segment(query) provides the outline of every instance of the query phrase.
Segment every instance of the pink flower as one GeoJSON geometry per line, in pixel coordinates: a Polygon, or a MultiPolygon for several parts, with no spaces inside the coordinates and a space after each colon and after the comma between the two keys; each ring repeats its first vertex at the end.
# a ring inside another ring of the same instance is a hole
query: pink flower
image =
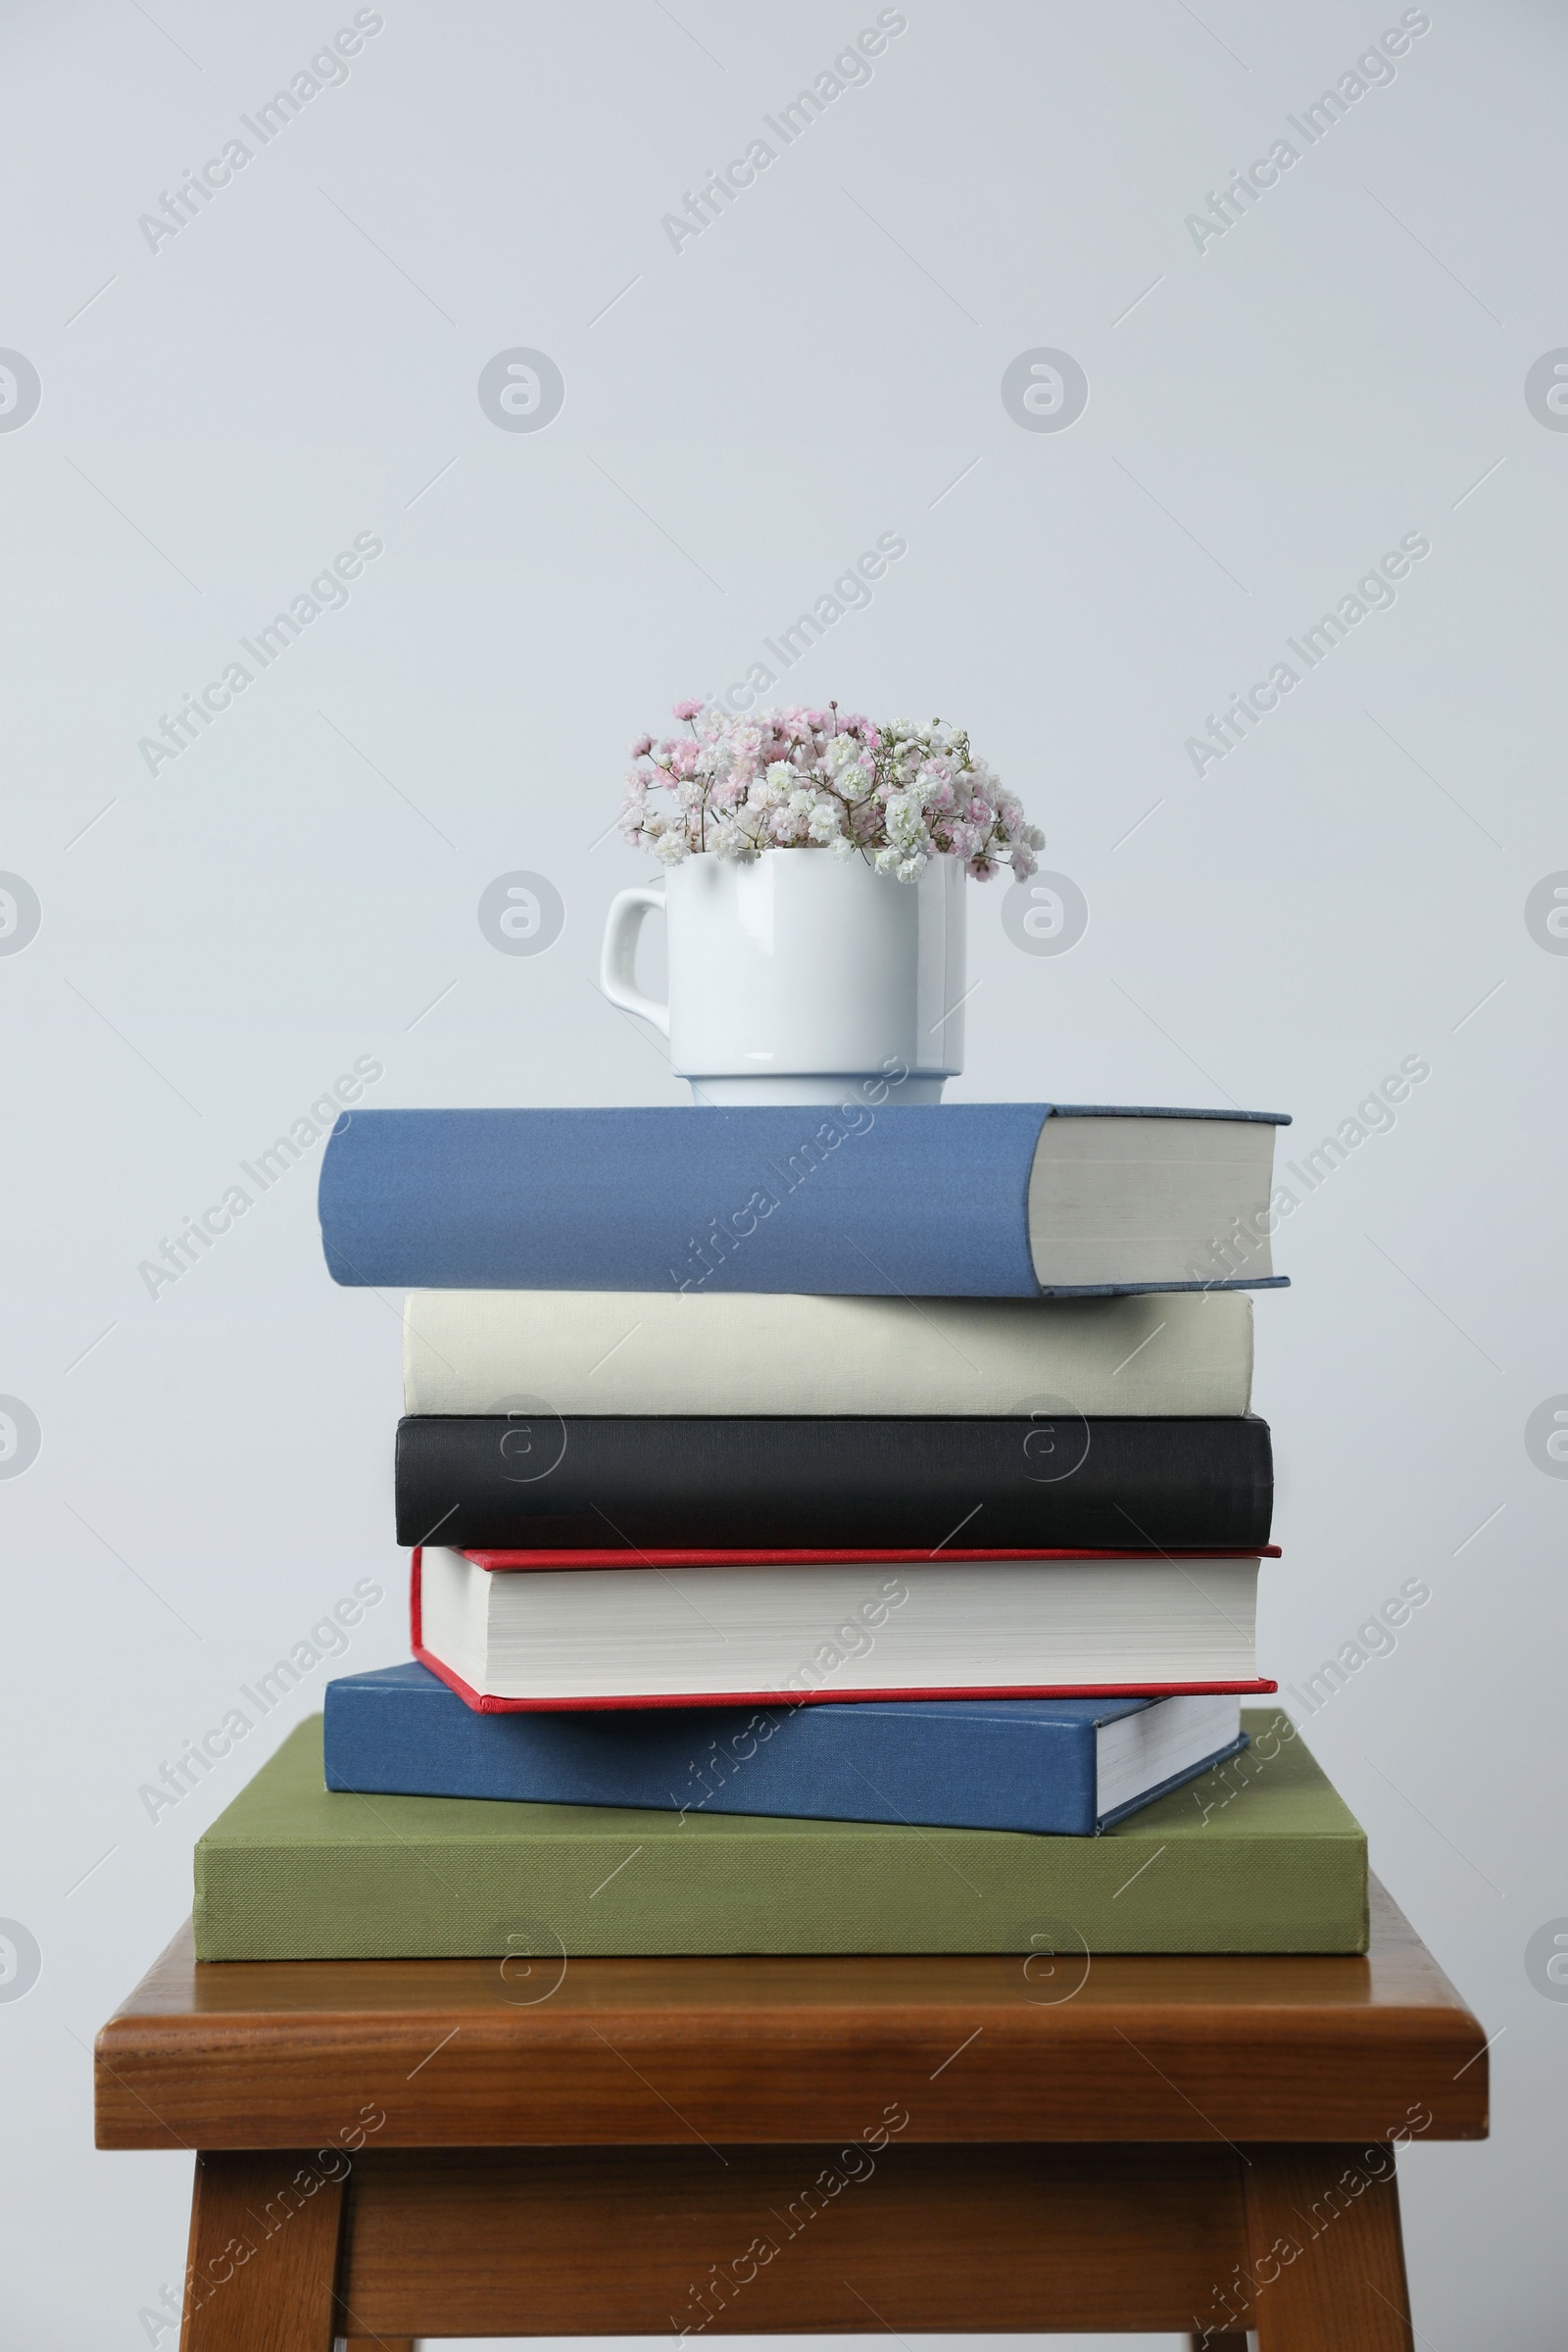
{"type": "Polygon", "coordinates": [[[878,873],[912,883],[933,856],[951,856],[983,880],[1008,862],[1019,879],[1033,870],[1043,835],[1026,821],[1020,802],[970,750],[963,730],[895,721],[880,729],[862,714],[815,706],[790,706],[739,716],[692,697],[673,705],[676,719],[690,722],[688,732],[656,743],[650,734],[636,739],[621,819],[625,836],[671,863],[691,854],[748,860],[774,847],[822,848],[849,859],[866,858],[878,873]]]}

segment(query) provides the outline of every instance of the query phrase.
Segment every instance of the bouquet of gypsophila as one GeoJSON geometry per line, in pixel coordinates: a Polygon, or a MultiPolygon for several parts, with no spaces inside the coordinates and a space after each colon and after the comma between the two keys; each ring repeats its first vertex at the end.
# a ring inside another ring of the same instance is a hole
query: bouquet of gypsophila
{"type": "Polygon", "coordinates": [[[824,848],[843,860],[861,856],[879,872],[913,884],[935,855],[957,856],[976,879],[987,879],[1004,864],[1020,879],[1034,872],[1044,834],[1026,821],[1021,804],[971,751],[966,733],[935,719],[919,725],[900,719],[878,726],[863,716],[804,706],[740,717],[693,699],[672,707],[690,732],[657,744],[647,734],[634,741],[621,825],[624,839],[672,865],[701,853],[747,861],[774,848],[824,848]]]}

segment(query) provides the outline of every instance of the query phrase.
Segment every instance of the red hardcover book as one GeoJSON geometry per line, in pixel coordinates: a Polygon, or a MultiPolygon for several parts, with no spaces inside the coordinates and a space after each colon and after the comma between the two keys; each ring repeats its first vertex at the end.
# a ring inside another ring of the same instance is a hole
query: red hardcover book
{"type": "Polygon", "coordinates": [[[1162,1696],[1200,1692],[1272,1693],[1278,1684],[1257,1675],[1253,1643],[1258,1560],[1281,1556],[1276,1547],[1152,1554],[1146,1551],[893,1550],[415,1550],[410,1574],[413,1653],[475,1710],[489,1712],[946,1699],[1162,1696]]]}

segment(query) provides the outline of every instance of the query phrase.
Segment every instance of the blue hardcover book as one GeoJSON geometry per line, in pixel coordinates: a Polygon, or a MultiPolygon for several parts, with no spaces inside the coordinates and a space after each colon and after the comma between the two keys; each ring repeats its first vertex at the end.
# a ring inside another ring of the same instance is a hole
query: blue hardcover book
{"type": "Polygon", "coordinates": [[[790,1707],[480,1714],[420,1664],[412,1663],[334,1680],[324,1693],[324,1764],[327,1788],[368,1794],[386,1793],[1092,1836],[1245,1746],[1235,1694],[1070,1700],[862,1702],[790,1707]]]}
{"type": "Polygon", "coordinates": [[[838,1107],[352,1110],[338,1120],[322,1160],[318,1202],[327,1266],[338,1283],[400,1289],[604,1290],[998,1298],[1273,1286],[1270,1196],[1276,1113],[1091,1108],[1021,1103],[879,1106],[853,1096],[838,1107]]]}

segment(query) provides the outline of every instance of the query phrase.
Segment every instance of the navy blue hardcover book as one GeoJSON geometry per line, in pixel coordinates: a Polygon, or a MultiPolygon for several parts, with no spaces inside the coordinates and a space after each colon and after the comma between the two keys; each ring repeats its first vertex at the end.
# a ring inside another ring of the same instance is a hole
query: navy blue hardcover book
{"type": "Polygon", "coordinates": [[[1161,1698],[826,1703],[801,1706],[478,1714],[424,1666],[411,1663],[333,1680],[324,1692],[324,1763],[328,1790],[406,1794],[1092,1836],[1245,1746],[1237,1696],[1211,1693],[1161,1698]]]}
{"type": "Polygon", "coordinates": [[[1273,1286],[1270,1200],[1276,1114],[989,1103],[877,1106],[850,1083],[842,1105],[585,1109],[353,1109],[339,1118],[322,1158],[318,1207],[328,1269],[338,1283],[391,1288],[762,1292],[826,1295],[1016,1297],[1273,1286]]]}

